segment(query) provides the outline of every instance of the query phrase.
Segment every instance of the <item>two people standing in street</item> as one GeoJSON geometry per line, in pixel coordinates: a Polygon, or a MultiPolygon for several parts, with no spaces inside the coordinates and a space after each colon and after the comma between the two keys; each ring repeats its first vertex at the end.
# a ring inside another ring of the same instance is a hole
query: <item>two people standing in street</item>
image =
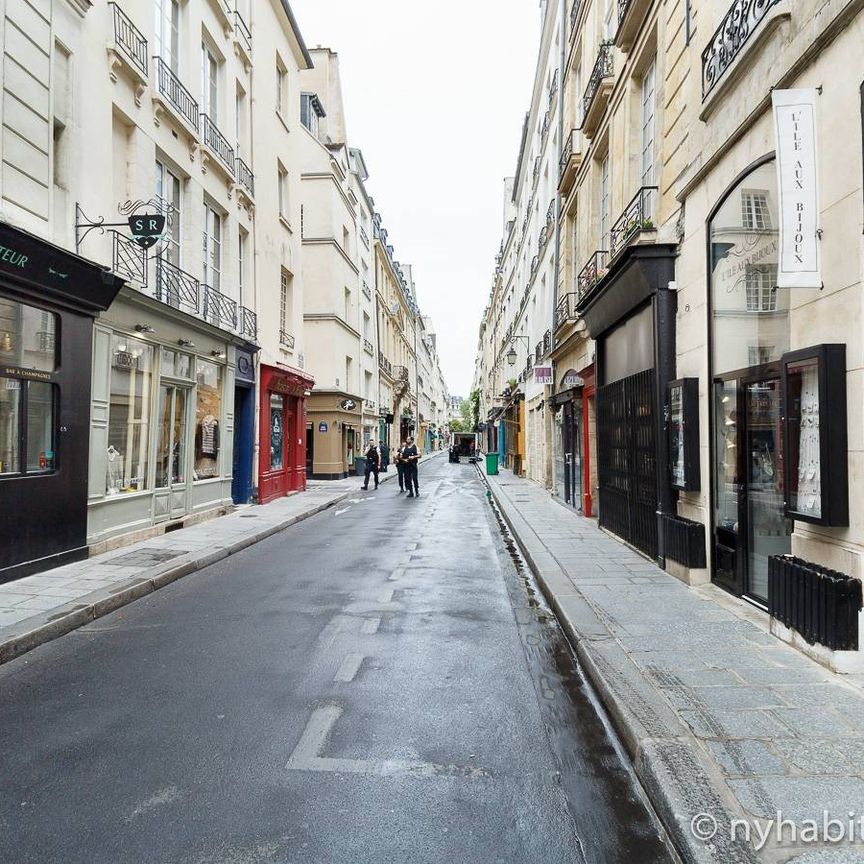
{"type": "MultiPolygon", "coordinates": [[[[418,466],[420,455],[413,438],[409,438],[403,441],[395,451],[393,461],[397,469],[399,488],[399,494],[407,490],[407,497],[419,497],[418,466]]],[[[362,489],[368,490],[370,475],[374,474],[375,490],[379,485],[380,453],[374,441],[370,441],[369,445],[365,454],[366,461],[365,478],[362,489]]]]}

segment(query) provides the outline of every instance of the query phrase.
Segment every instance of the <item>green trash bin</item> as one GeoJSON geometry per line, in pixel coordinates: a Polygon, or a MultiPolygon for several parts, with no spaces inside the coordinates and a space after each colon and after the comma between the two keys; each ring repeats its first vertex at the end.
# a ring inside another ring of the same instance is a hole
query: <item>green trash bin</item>
{"type": "Polygon", "coordinates": [[[499,454],[496,452],[491,452],[486,454],[486,471],[487,475],[498,475],[498,462],[499,454]]]}

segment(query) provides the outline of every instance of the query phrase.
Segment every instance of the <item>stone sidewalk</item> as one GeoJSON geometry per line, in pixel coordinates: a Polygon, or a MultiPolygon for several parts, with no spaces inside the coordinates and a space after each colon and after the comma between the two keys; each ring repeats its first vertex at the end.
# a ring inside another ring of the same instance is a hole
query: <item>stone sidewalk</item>
{"type": "MultiPolygon", "coordinates": [[[[306,491],[262,506],[249,505],[237,508],[230,514],[116,549],[104,554],[0,585],[0,665],[47,641],[58,637],[170,583],[239,551],[331,506],[360,500],[362,478],[353,476],[339,481],[310,481],[306,491]]],[[[382,483],[397,477],[393,467],[379,476],[382,483]]],[[[442,454],[425,455],[421,462],[442,454]]]]}
{"type": "Polygon", "coordinates": [[[857,684],[830,672],[767,633],[767,616],[711,585],[696,589],[688,587],[565,506],[537,485],[506,472],[486,478],[492,493],[627,748],[650,799],[686,862],[794,862],[809,864],[864,862],[864,693],[857,684]],[[836,825],[825,830],[825,819],[839,818],[845,835],[854,834],[858,842],[824,842],[841,831],[836,825]],[[778,828],[778,815],[797,824],[778,828]]]}

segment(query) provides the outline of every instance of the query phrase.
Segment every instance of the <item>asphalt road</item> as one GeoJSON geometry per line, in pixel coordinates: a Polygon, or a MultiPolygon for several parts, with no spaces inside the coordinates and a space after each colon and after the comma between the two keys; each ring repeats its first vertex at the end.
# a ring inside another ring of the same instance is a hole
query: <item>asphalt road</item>
{"type": "Polygon", "coordinates": [[[575,666],[568,647],[506,538],[473,467],[450,465],[444,456],[421,465],[421,498],[407,501],[392,482],[340,505],[2,667],[0,676],[0,861],[18,864],[354,864],[438,864],[654,862],[670,860],[627,764],[575,666]]]}

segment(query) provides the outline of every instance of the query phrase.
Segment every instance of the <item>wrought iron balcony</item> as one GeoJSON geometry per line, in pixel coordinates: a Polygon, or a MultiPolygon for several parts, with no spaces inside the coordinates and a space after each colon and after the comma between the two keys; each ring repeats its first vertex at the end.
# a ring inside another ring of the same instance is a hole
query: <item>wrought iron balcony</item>
{"type": "Polygon", "coordinates": [[[612,89],[612,79],[614,68],[612,44],[604,42],[600,44],[597,58],[583,98],[583,116],[582,131],[586,136],[591,137],[598,126],[612,89]]]}
{"type": "Polygon", "coordinates": [[[539,262],[539,256],[535,255],[532,259],[530,266],[530,273],[532,278],[536,272],[539,262]]]}
{"type": "Polygon", "coordinates": [[[559,301],[556,310],[556,329],[561,327],[577,318],[576,307],[578,296],[576,292],[570,292],[563,295],[559,301]]]}
{"type": "Polygon", "coordinates": [[[240,312],[239,323],[239,331],[241,335],[252,340],[257,340],[257,314],[245,307],[241,306],[239,312],[240,312]]]}
{"type": "Polygon", "coordinates": [[[407,367],[402,366],[394,366],[393,369],[394,377],[400,380],[407,382],[409,377],[409,372],[407,367]]]}
{"type": "Polygon", "coordinates": [[[252,56],[252,41],[251,32],[248,26],[238,10],[234,9],[234,15],[235,33],[238,41],[249,58],[252,56]]]}
{"type": "Polygon", "coordinates": [[[734,0],[702,54],[702,84],[703,102],[718,83],[772,8],[782,0],[734,0]]]}
{"type": "Polygon", "coordinates": [[[112,229],[110,232],[112,241],[112,270],[128,281],[136,282],[142,285],[146,285],[147,279],[147,252],[127,236],[118,231],[112,229]]]}
{"type": "Polygon", "coordinates": [[[202,310],[202,317],[208,322],[223,329],[236,330],[238,318],[237,305],[235,301],[211,286],[204,283],[202,295],[203,299],[202,310]]]}
{"type": "Polygon", "coordinates": [[[564,142],[560,164],[559,189],[562,195],[567,195],[571,189],[582,160],[582,138],[580,129],[573,129],[564,142]]]}
{"type": "Polygon", "coordinates": [[[610,259],[614,259],[621,251],[629,245],[633,237],[645,232],[655,232],[655,225],[651,218],[657,186],[641,187],[610,230],[610,259]]]}
{"type": "Polygon", "coordinates": [[[197,102],[162,58],[157,56],[153,58],[156,71],[158,91],[173,108],[197,134],[199,130],[199,111],[197,102]]]}
{"type": "Polygon", "coordinates": [[[539,177],[541,165],[541,157],[538,155],[535,159],[533,169],[533,179],[535,183],[539,177]]]}
{"type": "Polygon", "coordinates": [[[285,331],[280,329],[279,333],[279,337],[280,345],[289,349],[294,349],[295,345],[295,337],[285,331]]]}
{"type": "Polygon", "coordinates": [[[632,48],[641,27],[644,22],[651,5],[651,0],[617,0],[618,14],[618,26],[615,38],[615,44],[624,51],[628,51],[632,48]]]}
{"type": "Polygon", "coordinates": [[[234,150],[209,116],[202,113],[201,115],[203,136],[202,137],[203,144],[209,148],[217,157],[232,177],[235,172],[235,155],[234,150]]]}
{"type": "Polygon", "coordinates": [[[390,361],[384,356],[383,352],[379,351],[379,366],[388,376],[392,377],[393,373],[392,365],[390,361]]]}
{"type": "Polygon", "coordinates": [[[580,0],[573,0],[570,12],[570,19],[571,37],[575,33],[575,29],[577,20],[581,5],[580,0]]]}
{"type": "Polygon", "coordinates": [[[551,116],[551,109],[548,109],[545,114],[543,120],[541,134],[542,138],[545,140],[548,133],[550,124],[551,116]]]}
{"type": "Polygon", "coordinates": [[[543,346],[542,342],[538,342],[535,346],[535,363],[539,363],[543,355],[543,346]]]}
{"type": "Polygon", "coordinates": [[[374,356],[374,348],[372,342],[364,337],[363,341],[364,349],[370,355],[374,356]]]}
{"type": "Polygon", "coordinates": [[[200,309],[200,281],[163,257],[159,256],[156,261],[156,283],[154,293],[156,299],[178,309],[183,309],[197,316],[200,309]]]}
{"type": "Polygon", "coordinates": [[[554,97],[557,95],[559,83],[559,70],[556,69],[550,86],[549,97],[549,109],[550,111],[554,110],[554,97]]]}
{"type": "Polygon", "coordinates": [[[551,350],[552,340],[552,334],[551,329],[547,329],[544,334],[543,339],[543,352],[547,353],[551,350]]]}
{"type": "Polygon", "coordinates": [[[361,226],[359,231],[361,239],[368,248],[369,245],[369,237],[367,231],[361,226]]]}
{"type": "Polygon", "coordinates": [[[238,156],[236,158],[236,175],[238,182],[248,193],[251,198],[254,198],[254,175],[252,171],[242,158],[238,156]]]}
{"type": "Polygon", "coordinates": [[[591,256],[577,278],[578,303],[591,293],[598,283],[604,278],[608,271],[608,261],[609,255],[607,250],[597,250],[591,256]]]}
{"type": "Polygon", "coordinates": [[[371,290],[368,282],[364,279],[362,282],[362,291],[364,295],[367,299],[371,299],[371,290]]]}
{"type": "Polygon", "coordinates": [[[553,198],[550,202],[546,212],[546,224],[549,229],[554,225],[555,209],[555,199],[553,198]]]}
{"type": "Polygon", "coordinates": [[[122,51],[133,67],[139,71],[145,79],[148,74],[147,40],[130,19],[115,2],[110,2],[113,14],[113,22],[114,42],[122,51]]]}

